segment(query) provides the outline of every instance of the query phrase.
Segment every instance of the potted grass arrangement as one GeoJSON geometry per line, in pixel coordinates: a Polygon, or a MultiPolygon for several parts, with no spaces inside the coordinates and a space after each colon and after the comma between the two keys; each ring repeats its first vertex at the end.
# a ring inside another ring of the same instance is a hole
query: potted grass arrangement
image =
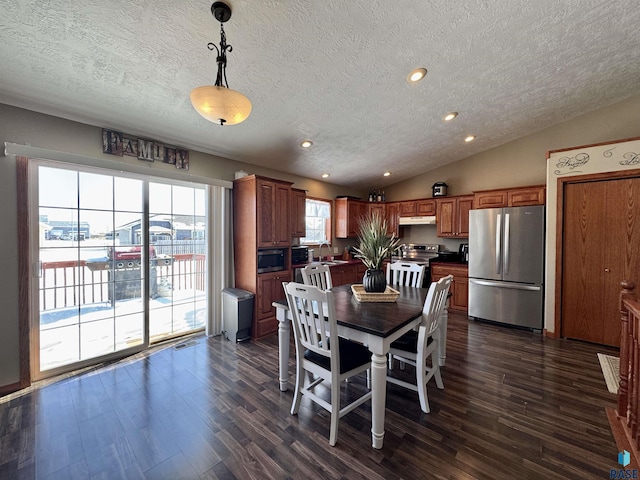
{"type": "Polygon", "coordinates": [[[360,221],[358,235],[358,244],[354,249],[356,258],[360,258],[367,268],[363,280],[363,287],[366,292],[373,293],[377,293],[384,292],[386,288],[386,277],[385,273],[382,269],[383,262],[387,258],[395,251],[399,243],[399,239],[393,234],[389,236],[386,219],[381,216],[379,212],[375,211],[369,213],[360,221]]]}

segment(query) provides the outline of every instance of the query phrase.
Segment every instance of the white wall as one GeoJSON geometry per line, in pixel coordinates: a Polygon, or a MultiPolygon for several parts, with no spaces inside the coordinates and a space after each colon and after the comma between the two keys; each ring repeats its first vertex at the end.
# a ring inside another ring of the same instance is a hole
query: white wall
{"type": "MultiPolygon", "coordinates": [[[[545,282],[545,327],[548,332],[555,332],[555,306],[556,277],[555,266],[557,257],[556,252],[557,222],[558,178],[563,178],[607,172],[636,169],[640,169],[640,140],[631,141],[585,148],[579,148],[568,151],[551,153],[548,162],[546,183],[547,187],[546,244],[546,263],[547,267],[545,282]]],[[[606,248],[616,248],[616,245],[607,245],[606,248]]]]}

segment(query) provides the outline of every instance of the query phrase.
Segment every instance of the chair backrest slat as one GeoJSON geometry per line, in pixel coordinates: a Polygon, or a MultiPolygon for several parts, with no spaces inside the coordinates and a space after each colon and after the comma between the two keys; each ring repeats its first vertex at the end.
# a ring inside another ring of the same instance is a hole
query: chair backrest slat
{"type": "Polygon", "coordinates": [[[423,282],[426,269],[426,265],[420,265],[415,263],[403,262],[396,262],[387,264],[387,283],[391,285],[399,285],[417,287],[422,287],[423,282]]]}
{"type": "Polygon", "coordinates": [[[315,286],[291,282],[283,284],[292,319],[296,341],[302,347],[330,358],[332,366],[339,361],[339,348],[332,349],[329,341],[331,337],[338,339],[334,300],[332,292],[323,290],[315,286]]]}
{"type": "Polygon", "coordinates": [[[439,327],[439,322],[441,314],[446,305],[447,298],[450,286],[453,279],[453,275],[449,275],[431,284],[424,304],[422,316],[421,327],[425,327],[427,336],[431,334],[439,327]]]}
{"type": "Polygon", "coordinates": [[[331,274],[329,266],[325,265],[307,265],[302,270],[303,283],[307,285],[312,285],[324,290],[328,290],[333,287],[331,274]]]}

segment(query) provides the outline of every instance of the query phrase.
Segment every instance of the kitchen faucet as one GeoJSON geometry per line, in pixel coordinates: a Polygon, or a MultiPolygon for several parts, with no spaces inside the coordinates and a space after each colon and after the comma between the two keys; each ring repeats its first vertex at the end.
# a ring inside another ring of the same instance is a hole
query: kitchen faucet
{"type": "MultiPolygon", "coordinates": [[[[319,260],[321,263],[322,259],[322,246],[325,245],[327,246],[328,252],[329,254],[330,252],[330,246],[328,242],[323,241],[323,242],[320,243],[319,248],[318,257],[319,255],[319,260]]],[[[326,259],[328,262],[329,255],[328,256],[327,254],[326,259]]]]}

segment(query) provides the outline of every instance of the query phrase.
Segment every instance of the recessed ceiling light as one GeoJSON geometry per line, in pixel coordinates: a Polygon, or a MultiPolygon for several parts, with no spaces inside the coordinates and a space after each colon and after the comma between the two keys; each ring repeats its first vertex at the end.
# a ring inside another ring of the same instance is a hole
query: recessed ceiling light
{"type": "Polygon", "coordinates": [[[324,173],[323,175],[322,173],[322,178],[327,178],[331,175],[328,173],[324,173]]]}
{"type": "Polygon", "coordinates": [[[391,172],[387,171],[388,172],[384,172],[383,176],[387,177],[391,175],[391,172]]]}
{"type": "Polygon", "coordinates": [[[304,148],[308,148],[313,145],[313,142],[309,140],[303,140],[300,145],[304,148]]]}
{"type": "Polygon", "coordinates": [[[458,113],[459,112],[451,112],[449,113],[443,117],[443,120],[446,121],[450,121],[457,117],[458,113]]]}
{"type": "Polygon", "coordinates": [[[423,68],[417,68],[410,73],[407,78],[408,82],[413,83],[417,82],[421,80],[425,77],[427,73],[427,69],[423,68]]]}
{"type": "Polygon", "coordinates": [[[469,142],[473,141],[476,137],[473,135],[468,135],[464,140],[465,142],[469,142]]]}

